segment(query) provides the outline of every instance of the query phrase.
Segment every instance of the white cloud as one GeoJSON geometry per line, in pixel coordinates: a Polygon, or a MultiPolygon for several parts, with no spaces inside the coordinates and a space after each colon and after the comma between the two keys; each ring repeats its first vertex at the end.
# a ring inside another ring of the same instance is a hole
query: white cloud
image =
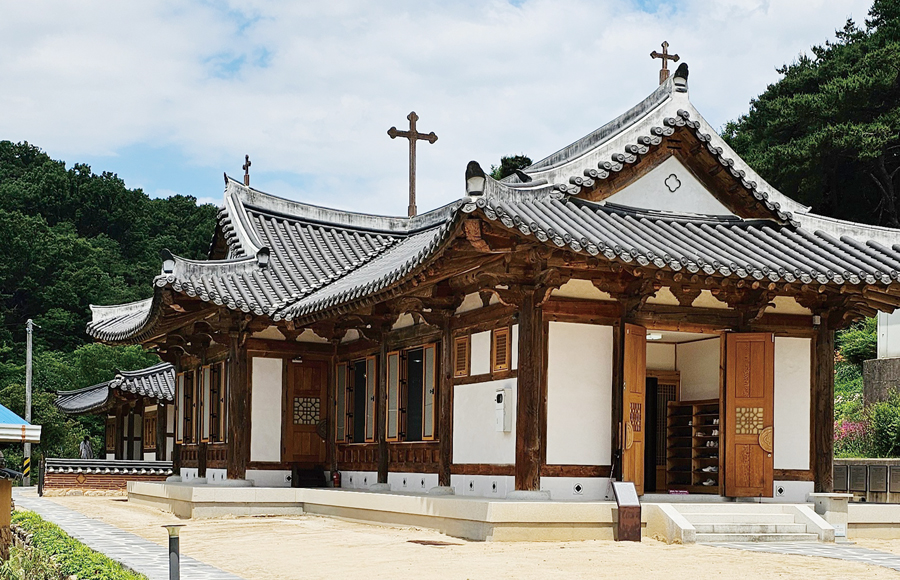
{"type": "MultiPolygon", "coordinates": [[[[660,3],[651,14],[624,0],[527,0],[518,6],[499,0],[372,2],[363,1],[194,3],[169,1],[148,2],[6,2],[0,22],[0,138],[32,141],[57,156],[73,161],[81,155],[112,155],[133,144],[180,148],[188,164],[239,175],[244,153],[252,155],[254,185],[284,196],[364,211],[405,214],[407,146],[404,140],[391,140],[385,132],[393,125],[403,128],[410,109],[420,114],[419,129],[438,133],[437,144],[419,144],[419,208],[423,211],[462,196],[464,167],[473,158],[486,168],[503,154],[528,153],[535,161],[612,119],[654,89],[659,64],[648,56],[664,38],[691,67],[692,100],[715,126],[744,113],[749,100],[778,78],[774,68],[830,37],[849,15],[862,22],[870,0],[692,0],[660,3]],[[289,186],[285,174],[303,175],[304,187],[289,186]]],[[[212,181],[207,194],[216,196],[221,182],[212,181]]]]}

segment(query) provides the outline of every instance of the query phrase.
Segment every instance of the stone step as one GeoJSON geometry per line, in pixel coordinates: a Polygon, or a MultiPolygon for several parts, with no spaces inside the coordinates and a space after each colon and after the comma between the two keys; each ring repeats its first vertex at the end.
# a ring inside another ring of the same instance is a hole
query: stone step
{"type": "Polygon", "coordinates": [[[781,513],[768,513],[764,514],[756,513],[681,513],[691,524],[739,523],[793,524],[795,520],[793,514],[781,513]]]}
{"type": "Polygon", "coordinates": [[[694,525],[697,533],[724,534],[805,534],[807,529],[805,524],[788,523],[780,524],[756,523],[700,523],[694,525]]]}
{"type": "Polygon", "coordinates": [[[818,542],[818,535],[810,533],[696,533],[696,543],[719,543],[726,542],[730,543],[739,542],[818,542]]]}
{"type": "Polygon", "coordinates": [[[786,513],[784,504],[739,503],[736,502],[727,504],[679,504],[675,507],[681,514],[712,513],[718,514],[725,513],[764,514],[779,514],[786,513]]]}

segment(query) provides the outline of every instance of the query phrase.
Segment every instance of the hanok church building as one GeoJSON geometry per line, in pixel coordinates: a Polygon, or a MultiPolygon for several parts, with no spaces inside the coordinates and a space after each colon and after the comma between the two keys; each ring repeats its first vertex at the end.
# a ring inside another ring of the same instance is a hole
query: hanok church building
{"type": "Polygon", "coordinates": [[[785,501],[805,501],[807,493],[832,489],[834,331],[859,318],[900,305],[900,231],[820,217],[770,186],[730,149],[690,103],[685,64],[646,99],[617,119],[508,178],[495,182],[473,161],[466,170],[464,197],[445,206],[410,218],[359,214],[282,199],[228,178],[208,261],[194,261],[166,254],[151,298],[131,304],[94,307],[88,334],[108,344],[140,344],[176,367],[174,406],[159,401],[157,458],[174,458],[176,471],[187,481],[247,480],[258,486],[286,486],[293,469],[342,473],[344,487],[417,492],[451,486],[456,494],[503,498],[513,490],[548,491],[552,500],[608,498],[610,479],[633,481],[641,494],[674,490],[737,497],[783,497],[785,501]]]}

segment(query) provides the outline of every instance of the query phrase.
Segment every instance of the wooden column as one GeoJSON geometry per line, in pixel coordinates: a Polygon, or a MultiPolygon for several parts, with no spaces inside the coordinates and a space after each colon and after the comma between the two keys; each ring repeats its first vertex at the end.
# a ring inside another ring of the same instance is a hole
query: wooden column
{"type": "Polygon", "coordinates": [[[167,408],[166,404],[159,400],[157,407],[156,447],[156,457],[157,461],[166,461],[166,445],[167,439],[166,435],[168,426],[167,425],[167,408]]]}
{"type": "Polygon", "coordinates": [[[250,400],[251,396],[247,370],[248,366],[247,352],[244,346],[240,332],[232,332],[229,336],[229,378],[228,415],[227,473],[227,479],[245,479],[247,467],[250,456],[250,400]]]}
{"type": "MultiPolygon", "coordinates": [[[[387,393],[387,346],[383,332],[381,342],[380,360],[378,362],[378,385],[376,399],[376,428],[377,452],[377,483],[388,483],[389,449],[386,439],[387,393]]],[[[354,385],[354,389],[366,387],[354,385]]]]}
{"type": "Polygon", "coordinates": [[[120,460],[125,459],[125,438],[126,434],[125,429],[126,424],[125,417],[126,412],[124,404],[120,402],[116,407],[115,432],[115,459],[120,460]]]}
{"type": "Polygon", "coordinates": [[[624,386],[625,319],[625,318],[623,316],[613,328],[613,354],[611,412],[611,445],[612,468],[611,477],[620,482],[622,478],[622,454],[623,450],[622,429],[624,386]]]}
{"type": "Polygon", "coordinates": [[[329,383],[326,390],[327,394],[327,408],[326,423],[327,427],[326,448],[326,463],[330,472],[337,472],[337,463],[336,424],[337,419],[336,414],[337,407],[336,402],[337,378],[336,374],[337,362],[337,353],[340,342],[340,339],[332,339],[333,353],[330,359],[330,367],[327,373],[329,379],[329,383]]]}
{"type": "Polygon", "coordinates": [[[815,492],[828,493],[833,492],[834,427],[834,331],[827,326],[823,315],[823,323],[819,328],[815,338],[814,419],[814,437],[815,457],[814,472],[815,492]]]}
{"type": "Polygon", "coordinates": [[[452,440],[453,434],[452,430],[453,380],[453,340],[450,322],[451,318],[448,316],[444,322],[442,330],[439,394],[438,410],[439,414],[438,425],[439,449],[439,455],[438,486],[450,486],[452,458],[452,440]]]}
{"type": "Polygon", "coordinates": [[[12,485],[12,481],[8,479],[0,479],[0,558],[4,561],[9,560],[9,553],[12,542],[11,525],[12,485]]]}
{"type": "Polygon", "coordinates": [[[137,447],[134,451],[134,459],[141,460],[144,458],[143,451],[145,444],[143,437],[144,433],[145,405],[145,399],[142,397],[137,400],[135,404],[135,417],[134,438],[135,440],[132,444],[133,449],[137,442],[137,447]],[[137,425],[137,417],[140,417],[140,426],[137,425]]]}
{"type": "Polygon", "coordinates": [[[545,405],[542,393],[542,372],[545,355],[542,308],[535,302],[535,288],[525,286],[519,312],[518,363],[517,380],[516,449],[515,490],[536,491],[540,489],[540,475],[542,464],[543,435],[541,429],[545,405]]]}
{"type": "Polygon", "coordinates": [[[130,460],[135,459],[134,445],[135,439],[135,420],[136,408],[132,405],[129,410],[127,421],[127,439],[125,445],[126,453],[125,457],[130,460]]]}

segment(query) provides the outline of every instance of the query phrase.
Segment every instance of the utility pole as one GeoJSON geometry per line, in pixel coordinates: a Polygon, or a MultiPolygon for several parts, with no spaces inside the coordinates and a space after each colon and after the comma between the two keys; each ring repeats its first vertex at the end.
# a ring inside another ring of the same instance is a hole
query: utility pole
{"type": "MultiPolygon", "coordinates": [[[[32,341],[34,324],[32,319],[28,319],[26,323],[26,387],[25,418],[26,422],[30,423],[32,418],[32,404],[33,348],[32,341]]],[[[31,480],[30,476],[31,458],[31,443],[26,442],[24,445],[24,463],[23,467],[24,477],[24,486],[30,486],[31,480]]]]}

